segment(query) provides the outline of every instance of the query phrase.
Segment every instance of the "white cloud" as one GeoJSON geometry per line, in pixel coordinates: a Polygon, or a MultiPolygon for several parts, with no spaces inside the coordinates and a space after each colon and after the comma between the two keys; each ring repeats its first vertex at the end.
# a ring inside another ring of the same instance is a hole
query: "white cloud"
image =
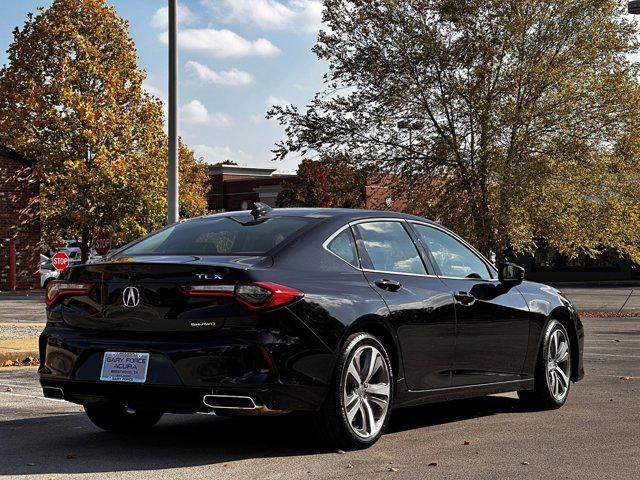
{"type": "Polygon", "coordinates": [[[198,100],[194,100],[180,107],[179,116],[181,120],[187,123],[198,124],[207,124],[212,126],[221,127],[231,125],[232,122],[229,116],[220,112],[214,112],[210,113],[204,105],[198,100]]]}
{"type": "Polygon", "coordinates": [[[291,104],[292,103],[283,98],[271,95],[266,99],[265,103],[269,109],[273,106],[280,106],[285,107],[291,104]]]}
{"type": "MultiPolygon", "coordinates": [[[[154,14],[150,22],[151,26],[155,28],[164,29],[168,28],[168,7],[165,6],[158,9],[154,14]]],[[[179,4],[178,7],[178,24],[188,24],[193,23],[197,16],[185,5],[179,4]]]]}
{"type": "Polygon", "coordinates": [[[264,122],[266,120],[264,115],[251,115],[249,118],[252,124],[259,124],[264,122]]]}
{"type": "MultiPolygon", "coordinates": [[[[219,58],[234,57],[257,56],[273,56],[281,53],[280,49],[268,40],[264,38],[252,41],[246,39],[229,30],[224,29],[220,30],[209,28],[202,29],[183,29],[178,32],[178,43],[180,48],[204,53],[219,58]]],[[[158,36],[161,42],[168,44],[168,32],[165,31],[158,36]]]]}
{"type": "Polygon", "coordinates": [[[208,82],[228,86],[242,86],[250,84],[253,80],[250,74],[247,72],[233,68],[231,70],[223,71],[216,71],[203,64],[193,61],[188,61],[185,66],[187,70],[193,71],[199,79],[208,82]]]}
{"type": "Polygon", "coordinates": [[[289,0],[285,2],[274,0],[203,0],[203,4],[215,12],[222,12],[225,20],[231,23],[244,23],[253,25],[263,29],[272,30],[278,30],[289,29],[299,31],[308,31],[317,32],[322,24],[322,14],[323,6],[321,0],[289,0]]]}
{"type": "Polygon", "coordinates": [[[250,157],[247,153],[241,150],[235,150],[227,145],[223,146],[212,146],[199,144],[192,147],[197,158],[203,158],[208,163],[217,163],[226,160],[231,160],[239,163],[248,161],[250,157]]]}

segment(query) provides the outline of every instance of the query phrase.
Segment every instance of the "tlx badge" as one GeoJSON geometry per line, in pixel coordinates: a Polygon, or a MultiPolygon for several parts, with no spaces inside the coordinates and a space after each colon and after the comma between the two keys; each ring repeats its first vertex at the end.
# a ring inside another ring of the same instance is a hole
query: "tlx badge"
{"type": "Polygon", "coordinates": [[[199,280],[223,280],[222,275],[218,274],[196,274],[196,278],[199,280]]]}

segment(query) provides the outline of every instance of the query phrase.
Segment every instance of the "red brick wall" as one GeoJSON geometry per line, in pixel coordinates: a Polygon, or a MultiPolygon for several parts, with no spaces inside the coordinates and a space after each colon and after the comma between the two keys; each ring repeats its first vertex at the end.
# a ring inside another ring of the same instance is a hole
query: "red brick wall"
{"type": "Polygon", "coordinates": [[[40,219],[39,186],[31,167],[20,161],[4,156],[0,151],[0,290],[8,290],[9,272],[9,243],[14,242],[16,249],[16,276],[18,289],[26,289],[39,288],[40,266],[40,219]]]}

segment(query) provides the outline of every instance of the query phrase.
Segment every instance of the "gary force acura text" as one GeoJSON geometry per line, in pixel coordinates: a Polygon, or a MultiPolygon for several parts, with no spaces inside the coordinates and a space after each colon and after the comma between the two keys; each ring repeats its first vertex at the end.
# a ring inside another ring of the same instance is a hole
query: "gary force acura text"
{"type": "Polygon", "coordinates": [[[106,430],[133,430],[153,426],[165,412],[213,412],[221,414],[272,414],[310,411],[327,439],[344,448],[369,446],[384,432],[392,408],[516,390],[522,401],[537,408],[556,408],[565,404],[571,383],[583,378],[583,326],[572,304],[554,288],[523,280],[523,269],[512,264],[493,265],[454,233],[428,220],[399,213],[341,209],[273,209],[258,203],[251,212],[230,212],[191,219],[172,225],[129,245],[102,262],[70,267],[46,289],[47,325],[40,338],[40,379],[45,395],[82,404],[93,423],[106,430]]]}

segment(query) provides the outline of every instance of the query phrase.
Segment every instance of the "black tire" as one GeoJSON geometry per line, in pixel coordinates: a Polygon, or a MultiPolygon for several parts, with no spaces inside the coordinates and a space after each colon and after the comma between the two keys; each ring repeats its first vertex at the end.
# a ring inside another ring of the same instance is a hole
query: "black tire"
{"type": "Polygon", "coordinates": [[[543,333],[543,338],[537,358],[535,370],[534,383],[534,390],[519,391],[518,396],[527,408],[539,410],[548,410],[560,408],[565,404],[569,394],[571,383],[571,360],[572,348],[570,338],[566,329],[562,323],[556,320],[550,320],[546,326],[543,333]],[[560,331],[566,341],[568,347],[566,368],[568,372],[566,375],[569,379],[566,384],[566,391],[561,398],[554,394],[553,389],[553,383],[549,378],[547,374],[549,362],[549,350],[551,348],[552,337],[556,331],[560,331]]]}
{"type": "Polygon", "coordinates": [[[138,410],[132,411],[127,409],[125,405],[120,403],[97,403],[84,405],[84,409],[87,415],[94,425],[104,430],[112,432],[135,432],[145,430],[151,428],[159,421],[164,412],[149,410],[138,410]]]}
{"type": "Polygon", "coordinates": [[[374,444],[384,432],[388,423],[392,406],[394,390],[394,375],[388,353],[382,343],[373,335],[366,333],[354,333],[347,339],[341,352],[335,369],[331,387],[319,414],[314,416],[317,431],[321,434],[323,440],[333,447],[349,450],[366,448],[374,444]],[[363,346],[372,346],[380,353],[386,367],[389,387],[388,405],[385,413],[381,413],[379,432],[365,439],[355,433],[347,417],[344,406],[343,393],[347,375],[347,370],[355,354],[363,346]]]}

